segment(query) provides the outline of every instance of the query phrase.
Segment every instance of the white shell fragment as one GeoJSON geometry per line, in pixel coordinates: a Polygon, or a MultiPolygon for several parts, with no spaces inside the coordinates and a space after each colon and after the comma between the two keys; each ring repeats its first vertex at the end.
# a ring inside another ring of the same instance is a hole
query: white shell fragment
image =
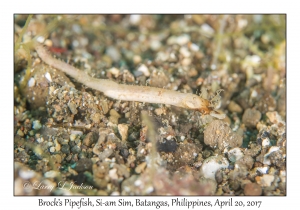
{"type": "Polygon", "coordinates": [[[43,43],[44,43],[45,39],[46,38],[42,36],[38,36],[36,40],[38,41],[36,42],[43,43]]]}
{"type": "Polygon", "coordinates": [[[150,73],[147,66],[143,64],[136,70],[142,72],[144,75],[148,77],[149,75],[150,77],[150,73]]]}
{"type": "Polygon", "coordinates": [[[262,174],[267,174],[267,173],[269,169],[269,167],[267,166],[263,167],[257,167],[257,171],[258,171],[262,174]]]}
{"type": "Polygon", "coordinates": [[[130,15],[130,16],[129,20],[132,25],[136,25],[140,22],[141,18],[141,15],[130,15]]]}
{"type": "Polygon", "coordinates": [[[34,130],[39,130],[42,126],[39,120],[35,120],[34,122],[33,120],[32,127],[34,130]]]}
{"type": "Polygon", "coordinates": [[[250,66],[252,67],[256,67],[260,64],[261,58],[257,55],[250,55],[246,56],[246,57],[244,61],[244,67],[250,66]]]}
{"type": "Polygon", "coordinates": [[[267,154],[264,155],[264,159],[263,164],[270,165],[271,163],[269,159],[268,160],[268,156],[274,152],[278,151],[280,148],[277,146],[272,146],[269,150],[267,154]]]}
{"type": "Polygon", "coordinates": [[[19,172],[19,176],[24,179],[26,180],[30,179],[35,176],[35,172],[31,170],[26,171],[24,170],[20,170],[19,172]]]}
{"type": "Polygon", "coordinates": [[[188,43],[190,40],[190,36],[186,34],[185,34],[178,36],[176,39],[176,44],[180,45],[181,46],[188,43]]]}
{"type": "Polygon", "coordinates": [[[114,67],[111,68],[107,71],[114,75],[114,77],[116,77],[117,78],[120,74],[120,70],[114,67]]]}
{"type": "Polygon", "coordinates": [[[190,36],[186,34],[184,34],[180,36],[175,37],[177,36],[172,36],[168,38],[167,43],[169,45],[177,44],[181,46],[187,44],[190,40],[190,36]]]}
{"type": "Polygon", "coordinates": [[[231,162],[235,162],[243,157],[244,155],[241,149],[239,148],[235,148],[231,149],[228,153],[228,158],[231,162]]]}
{"type": "Polygon", "coordinates": [[[32,87],[35,86],[35,79],[32,77],[31,77],[28,82],[28,87],[32,87]]]}
{"type": "Polygon", "coordinates": [[[215,173],[220,169],[224,169],[228,167],[229,165],[229,161],[228,163],[227,159],[222,156],[212,156],[206,159],[205,159],[200,169],[200,174],[204,177],[206,178],[215,180],[215,173]]]}
{"type": "Polygon", "coordinates": [[[213,35],[214,33],[214,29],[210,26],[207,24],[202,24],[201,27],[201,32],[205,35],[209,37],[213,35]]]}
{"type": "Polygon", "coordinates": [[[114,168],[114,169],[109,170],[109,177],[113,180],[117,180],[118,178],[117,171],[118,170],[114,168]]]}
{"type": "Polygon", "coordinates": [[[52,82],[52,80],[51,76],[49,72],[46,72],[48,73],[44,73],[46,74],[44,75],[46,79],[50,82],[52,82]]]}
{"type": "Polygon", "coordinates": [[[199,46],[193,43],[192,43],[190,47],[191,50],[195,52],[199,51],[199,46]]]}
{"type": "Polygon", "coordinates": [[[51,171],[45,172],[44,177],[49,178],[55,178],[58,174],[58,172],[53,170],[49,170],[51,171]]]}
{"type": "Polygon", "coordinates": [[[270,138],[266,138],[262,140],[262,146],[263,148],[267,147],[271,145],[271,143],[269,139],[270,138]]]}

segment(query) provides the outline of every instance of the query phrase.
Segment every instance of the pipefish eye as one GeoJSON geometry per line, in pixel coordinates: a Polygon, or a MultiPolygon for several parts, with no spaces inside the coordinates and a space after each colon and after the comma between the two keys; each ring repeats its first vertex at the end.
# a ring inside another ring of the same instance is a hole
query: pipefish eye
{"type": "Polygon", "coordinates": [[[201,114],[206,115],[210,113],[210,110],[206,108],[201,108],[197,110],[201,113],[201,114]]]}

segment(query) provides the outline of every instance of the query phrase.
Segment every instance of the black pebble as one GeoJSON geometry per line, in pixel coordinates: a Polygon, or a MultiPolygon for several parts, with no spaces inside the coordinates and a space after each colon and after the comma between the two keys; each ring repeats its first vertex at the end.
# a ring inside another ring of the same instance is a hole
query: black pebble
{"type": "Polygon", "coordinates": [[[125,149],[121,149],[120,154],[124,159],[127,159],[128,155],[129,157],[129,152],[127,148],[123,148],[125,149]]]}
{"type": "Polygon", "coordinates": [[[79,160],[76,165],[75,170],[78,172],[91,171],[92,169],[92,167],[93,163],[91,159],[85,158],[83,158],[79,160]]]}
{"type": "Polygon", "coordinates": [[[73,146],[71,150],[72,152],[72,153],[76,154],[80,153],[81,150],[79,146],[74,146],[74,148],[73,146]]]}
{"type": "Polygon", "coordinates": [[[66,145],[66,144],[62,146],[61,149],[62,153],[67,154],[71,153],[70,152],[70,150],[69,145],[66,145]]]}
{"type": "Polygon", "coordinates": [[[162,142],[158,141],[157,146],[157,150],[160,152],[175,152],[177,148],[177,145],[175,140],[165,140],[165,138],[162,142]]]}
{"type": "Polygon", "coordinates": [[[74,180],[77,186],[78,185],[84,184],[85,180],[86,182],[86,177],[83,172],[80,173],[77,174],[79,175],[71,175],[71,177],[70,178],[74,180]]]}

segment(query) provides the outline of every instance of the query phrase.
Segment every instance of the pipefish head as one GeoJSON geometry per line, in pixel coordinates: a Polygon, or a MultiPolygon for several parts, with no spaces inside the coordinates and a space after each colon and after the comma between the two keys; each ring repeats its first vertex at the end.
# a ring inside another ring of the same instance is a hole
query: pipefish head
{"type": "Polygon", "coordinates": [[[196,95],[192,95],[185,98],[184,102],[184,106],[189,109],[196,110],[194,111],[199,111],[201,114],[206,115],[210,114],[211,111],[213,111],[212,106],[211,108],[209,100],[202,98],[201,97],[196,95]]]}
{"type": "Polygon", "coordinates": [[[210,102],[208,100],[201,98],[202,102],[201,104],[203,104],[197,109],[195,109],[201,113],[201,114],[206,115],[210,114],[213,110],[214,109],[210,106],[210,102]]]}

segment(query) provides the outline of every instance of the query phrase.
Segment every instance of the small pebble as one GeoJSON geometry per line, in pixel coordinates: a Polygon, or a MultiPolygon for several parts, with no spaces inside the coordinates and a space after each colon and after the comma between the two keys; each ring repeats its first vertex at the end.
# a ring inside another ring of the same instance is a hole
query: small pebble
{"type": "Polygon", "coordinates": [[[246,109],[244,113],[242,118],[242,122],[248,127],[256,127],[256,125],[259,121],[261,118],[261,114],[258,110],[247,108],[249,109],[246,109]]]}
{"type": "Polygon", "coordinates": [[[158,51],[161,46],[161,42],[158,40],[151,40],[150,44],[150,48],[154,51],[158,51]]]}
{"type": "Polygon", "coordinates": [[[108,104],[107,101],[102,100],[100,103],[103,113],[103,114],[107,114],[109,110],[108,104]]]}
{"type": "Polygon", "coordinates": [[[49,151],[52,153],[54,153],[56,151],[55,147],[51,146],[53,147],[50,147],[49,151]]]}
{"type": "Polygon", "coordinates": [[[134,182],[134,186],[139,187],[142,183],[143,182],[139,179],[134,182]]]}
{"type": "Polygon", "coordinates": [[[128,136],[128,125],[126,124],[118,124],[118,130],[122,138],[122,141],[126,141],[128,136]]]}
{"type": "Polygon", "coordinates": [[[274,175],[266,174],[265,174],[261,177],[256,177],[256,179],[257,183],[264,187],[270,187],[275,178],[274,175]]]}
{"type": "Polygon", "coordinates": [[[117,191],[112,192],[110,195],[113,196],[119,196],[121,194],[117,191]]]}
{"type": "Polygon", "coordinates": [[[267,165],[271,165],[271,162],[269,156],[271,156],[271,154],[276,152],[280,152],[280,147],[276,146],[272,146],[268,151],[269,152],[265,154],[263,158],[263,163],[267,165]]]}
{"type": "Polygon", "coordinates": [[[129,152],[127,148],[123,148],[122,150],[121,148],[120,154],[123,158],[127,159],[128,155],[129,157],[129,152]]]}
{"type": "Polygon", "coordinates": [[[255,67],[257,67],[259,64],[261,60],[261,58],[257,55],[249,55],[245,57],[245,62],[244,60],[245,64],[244,65],[255,67]]]}
{"type": "Polygon", "coordinates": [[[221,120],[214,120],[205,128],[204,135],[204,143],[209,146],[213,148],[217,147],[221,150],[228,148],[240,147],[241,146],[244,138],[237,133],[232,131],[229,125],[225,122],[221,120]]]}
{"type": "Polygon", "coordinates": [[[92,167],[93,163],[91,159],[87,158],[83,158],[79,160],[76,165],[75,170],[78,172],[91,171],[92,169],[92,167]]]}
{"type": "Polygon", "coordinates": [[[248,170],[252,169],[254,162],[253,158],[249,155],[246,155],[244,156],[237,161],[236,164],[240,166],[241,167],[245,166],[249,169],[248,170]]]}
{"type": "Polygon", "coordinates": [[[142,60],[141,56],[139,55],[135,55],[134,54],[133,59],[134,64],[139,64],[142,60]]]}
{"type": "Polygon", "coordinates": [[[39,120],[37,120],[33,121],[32,129],[33,128],[35,130],[39,130],[42,126],[39,120]]]}
{"type": "Polygon", "coordinates": [[[87,134],[83,140],[83,145],[85,145],[89,147],[94,143],[97,141],[97,136],[99,135],[95,134],[97,133],[91,132],[87,134]]]}
{"type": "Polygon", "coordinates": [[[141,72],[147,77],[151,76],[150,75],[150,73],[147,66],[143,64],[136,70],[140,72],[141,72]]]}
{"type": "Polygon", "coordinates": [[[218,184],[220,184],[223,180],[223,174],[221,170],[218,170],[215,175],[215,178],[218,184]]]}
{"type": "Polygon", "coordinates": [[[177,144],[175,140],[164,140],[162,141],[158,141],[157,144],[157,150],[160,152],[175,152],[177,148],[177,144]]]}
{"type": "Polygon", "coordinates": [[[119,176],[125,176],[123,177],[128,178],[130,176],[130,172],[128,171],[126,166],[124,165],[114,164],[114,167],[117,169],[119,176]]]}
{"type": "Polygon", "coordinates": [[[75,176],[79,175],[78,174],[75,170],[70,167],[68,167],[68,172],[73,175],[75,176]]]}
{"type": "Polygon", "coordinates": [[[76,139],[77,135],[75,134],[71,134],[70,137],[70,141],[74,141],[76,139]]]}
{"type": "Polygon", "coordinates": [[[229,165],[229,163],[226,158],[220,155],[218,156],[212,156],[204,160],[202,165],[200,169],[200,174],[206,178],[210,179],[215,180],[215,175],[218,170],[227,168],[229,165]]]}
{"type": "Polygon", "coordinates": [[[135,172],[139,174],[144,170],[147,164],[148,163],[144,162],[140,164],[135,168],[135,172]]]}
{"type": "Polygon", "coordinates": [[[19,176],[23,179],[27,180],[30,179],[35,176],[35,172],[31,170],[20,170],[19,172],[19,176]]]}
{"type": "Polygon", "coordinates": [[[114,62],[118,62],[119,61],[121,56],[118,49],[115,48],[117,47],[112,46],[108,46],[110,47],[107,47],[106,51],[106,55],[108,55],[114,62]]]}
{"type": "Polygon", "coordinates": [[[149,194],[154,191],[154,187],[153,186],[149,186],[149,187],[145,189],[146,194],[149,194]]]}
{"type": "Polygon", "coordinates": [[[211,26],[205,23],[206,24],[202,24],[201,27],[201,32],[207,36],[209,36],[209,37],[213,35],[215,31],[214,30],[211,26]]]}
{"type": "Polygon", "coordinates": [[[96,113],[92,115],[92,119],[94,123],[100,123],[101,117],[102,117],[100,113],[96,113]]]}
{"type": "Polygon", "coordinates": [[[189,35],[188,34],[184,34],[182,35],[181,35],[177,37],[176,38],[176,43],[181,46],[187,44],[190,40],[191,39],[189,35]]]}
{"type": "Polygon", "coordinates": [[[185,57],[190,57],[191,55],[192,54],[188,51],[187,47],[181,47],[180,50],[180,54],[184,55],[182,56],[185,57]]]}
{"type": "Polygon", "coordinates": [[[269,169],[269,167],[267,166],[263,167],[257,167],[256,170],[260,172],[262,174],[267,174],[267,173],[269,169]]]}
{"type": "Polygon", "coordinates": [[[228,106],[229,111],[234,112],[240,113],[244,110],[239,106],[241,105],[239,105],[235,102],[234,101],[230,101],[229,105],[228,106]]]}
{"type": "Polygon", "coordinates": [[[120,115],[116,110],[112,109],[111,108],[109,115],[110,113],[109,121],[114,124],[118,124],[118,121],[121,116],[120,115]]]}
{"type": "Polygon", "coordinates": [[[69,145],[65,144],[61,147],[61,152],[65,154],[69,154],[70,152],[70,150],[69,145]]]}
{"type": "Polygon", "coordinates": [[[117,171],[118,170],[114,168],[114,169],[109,170],[109,175],[110,179],[115,180],[119,179],[118,178],[117,171]]]}
{"type": "Polygon", "coordinates": [[[33,130],[31,130],[30,132],[29,130],[29,135],[31,136],[35,136],[33,135],[35,134],[33,130]]]}
{"type": "Polygon", "coordinates": [[[69,108],[73,115],[74,113],[74,115],[77,114],[78,110],[77,112],[77,107],[75,103],[71,102],[68,104],[68,106],[69,108]]]}
{"type": "Polygon", "coordinates": [[[76,145],[77,146],[72,147],[71,152],[72,150],[72,153],[76,154],[80,153],[81,149],[80,147],[76,145]]]}
{"type": "Polygon", "coordinates": [[[107,196],[108,195],[106,191],[102,190],[97,191],[97,194],[95,195],[100,196],[107,196]]]}
{"type": "Polygon", "coordinates": [[[155,114],[159,116],[163,114],[165,114],[165,113],[164,109],[160,108],[158,108],[154,110],[155,114]]]}
{"type": "Polygon", "coordinates": [[[286,171],[284,170],[285,171],[281,170],[279,176],[282,182],[286,182],[286,171]]]}
{"type": "Polygon", "coordinates": [[[114,74],[115,79],[116,78],[120,75],[120,70],[114,67],[111,68],[107,71],[110,72],[113,76],[114,74]]]}
{"type": "Polygon", "coordinates": [[[83,135],[83,132],[78,130],[71,130],[70,134],[71,133],[72,134],[79,135],[79,136],[83,135]]]}
{"type": "Polygon", "coordinates": [[[229,184],[230,188],[234,190],[235,191],[237,191],[240,187],[240,182],[237,180],[232,180],[229,184]]]}
{"type": "Polygon", "coordinates": [[[54,145],[55,145],[55,149],[56,151],[60,151],[61,149],[61,145],[57,142],[59,141],[55,140],[54,145]]]}
{"type": "Polygon", "coordinates": [[[113,150],[108,148],[109,149],[106,149],[102,152],[99,154],[99,159],[102,161],[109,157],[113,152],[113,150]]]}
{"type": "Polygon", "coordinates": [[[42,137],[38,138],[35,140],[39,143],[42,143],[44,140],[44,138],[42,137]]]}
{"type": "Polygon", "coordinates": [[[266,115],[272,123],[276,124],[280,124],[285,125],[285,123],[282,119],[280,115],[279,116],[278,112],[274,111],[275,112],[267,112],[266,115]]]}
{"type": "Polygon", "coordinates": [[[262,141],[262,147],[265,148],[270,146],[271,144],[270,139],[268,138],[264,138],[262,141]]]}
{"type": "Polygon", "coordinates": [[[46,79],[50,82],[52,82],[52,80],[51,76],[49,72],[46,72],[44,76],[45,76],[46,79]]]}
{"type": "Polygon", "coordinates": [[[130,15],[129,21],[131,23],[129,24],[136,25],[140,22],[141,18],[141,15],[136,14],[134,15],[130,15]]]}
{"type": "Polygon", "coordinates": [[[244,194],[248,196],[258,196],[262,194],[262,190],[261,186],[255,183],[249,183],[245,185],[244,190],[244,194]]]}
{"type": "Polygon", "coordinates": [[[53,44],[51,40],[50,39],[46,39],[44,42],[45,45],[50,48],[51,46],[52,48],[53,44]]]}
{"type": "MultiPolygon", "coordinates": [[[[176,163],[177,166],[183,165],[181,166],[187,165],[192,165],[195,159],[198,155],[200,151],[201,147],[200,148],[198,144],[197,147],[195,144],[187,143],[180,143],[178,146],[178,147],[174,153],[174,156],[176,163]]],[[[170,141],[169,139],[168,141],[170,141]]]]}
{"type": "Polygon", "coordinates": [[[55,178],[58,174],[58,172],[53,170],[47,172],[43,175],[47,178],[55,178]]]}
{"type": "Polygon", "coordinates": [[[35,86],[35,80],[32,76],[28,82],[28,87],[32,87],[35,86]]]}
{"type": "Polygon", "coordinates": [[[17,135],[21,136],[22,138],[24,136],[24,132],[20,129],[17,131],[17,135]]]}
{"type": "Polygon", "coordinates": [[[231,149],[228,153],[228,158],[231,162],[235,162],[243,157],[244,155],[240,148],[235,148],[231,149]]]}

